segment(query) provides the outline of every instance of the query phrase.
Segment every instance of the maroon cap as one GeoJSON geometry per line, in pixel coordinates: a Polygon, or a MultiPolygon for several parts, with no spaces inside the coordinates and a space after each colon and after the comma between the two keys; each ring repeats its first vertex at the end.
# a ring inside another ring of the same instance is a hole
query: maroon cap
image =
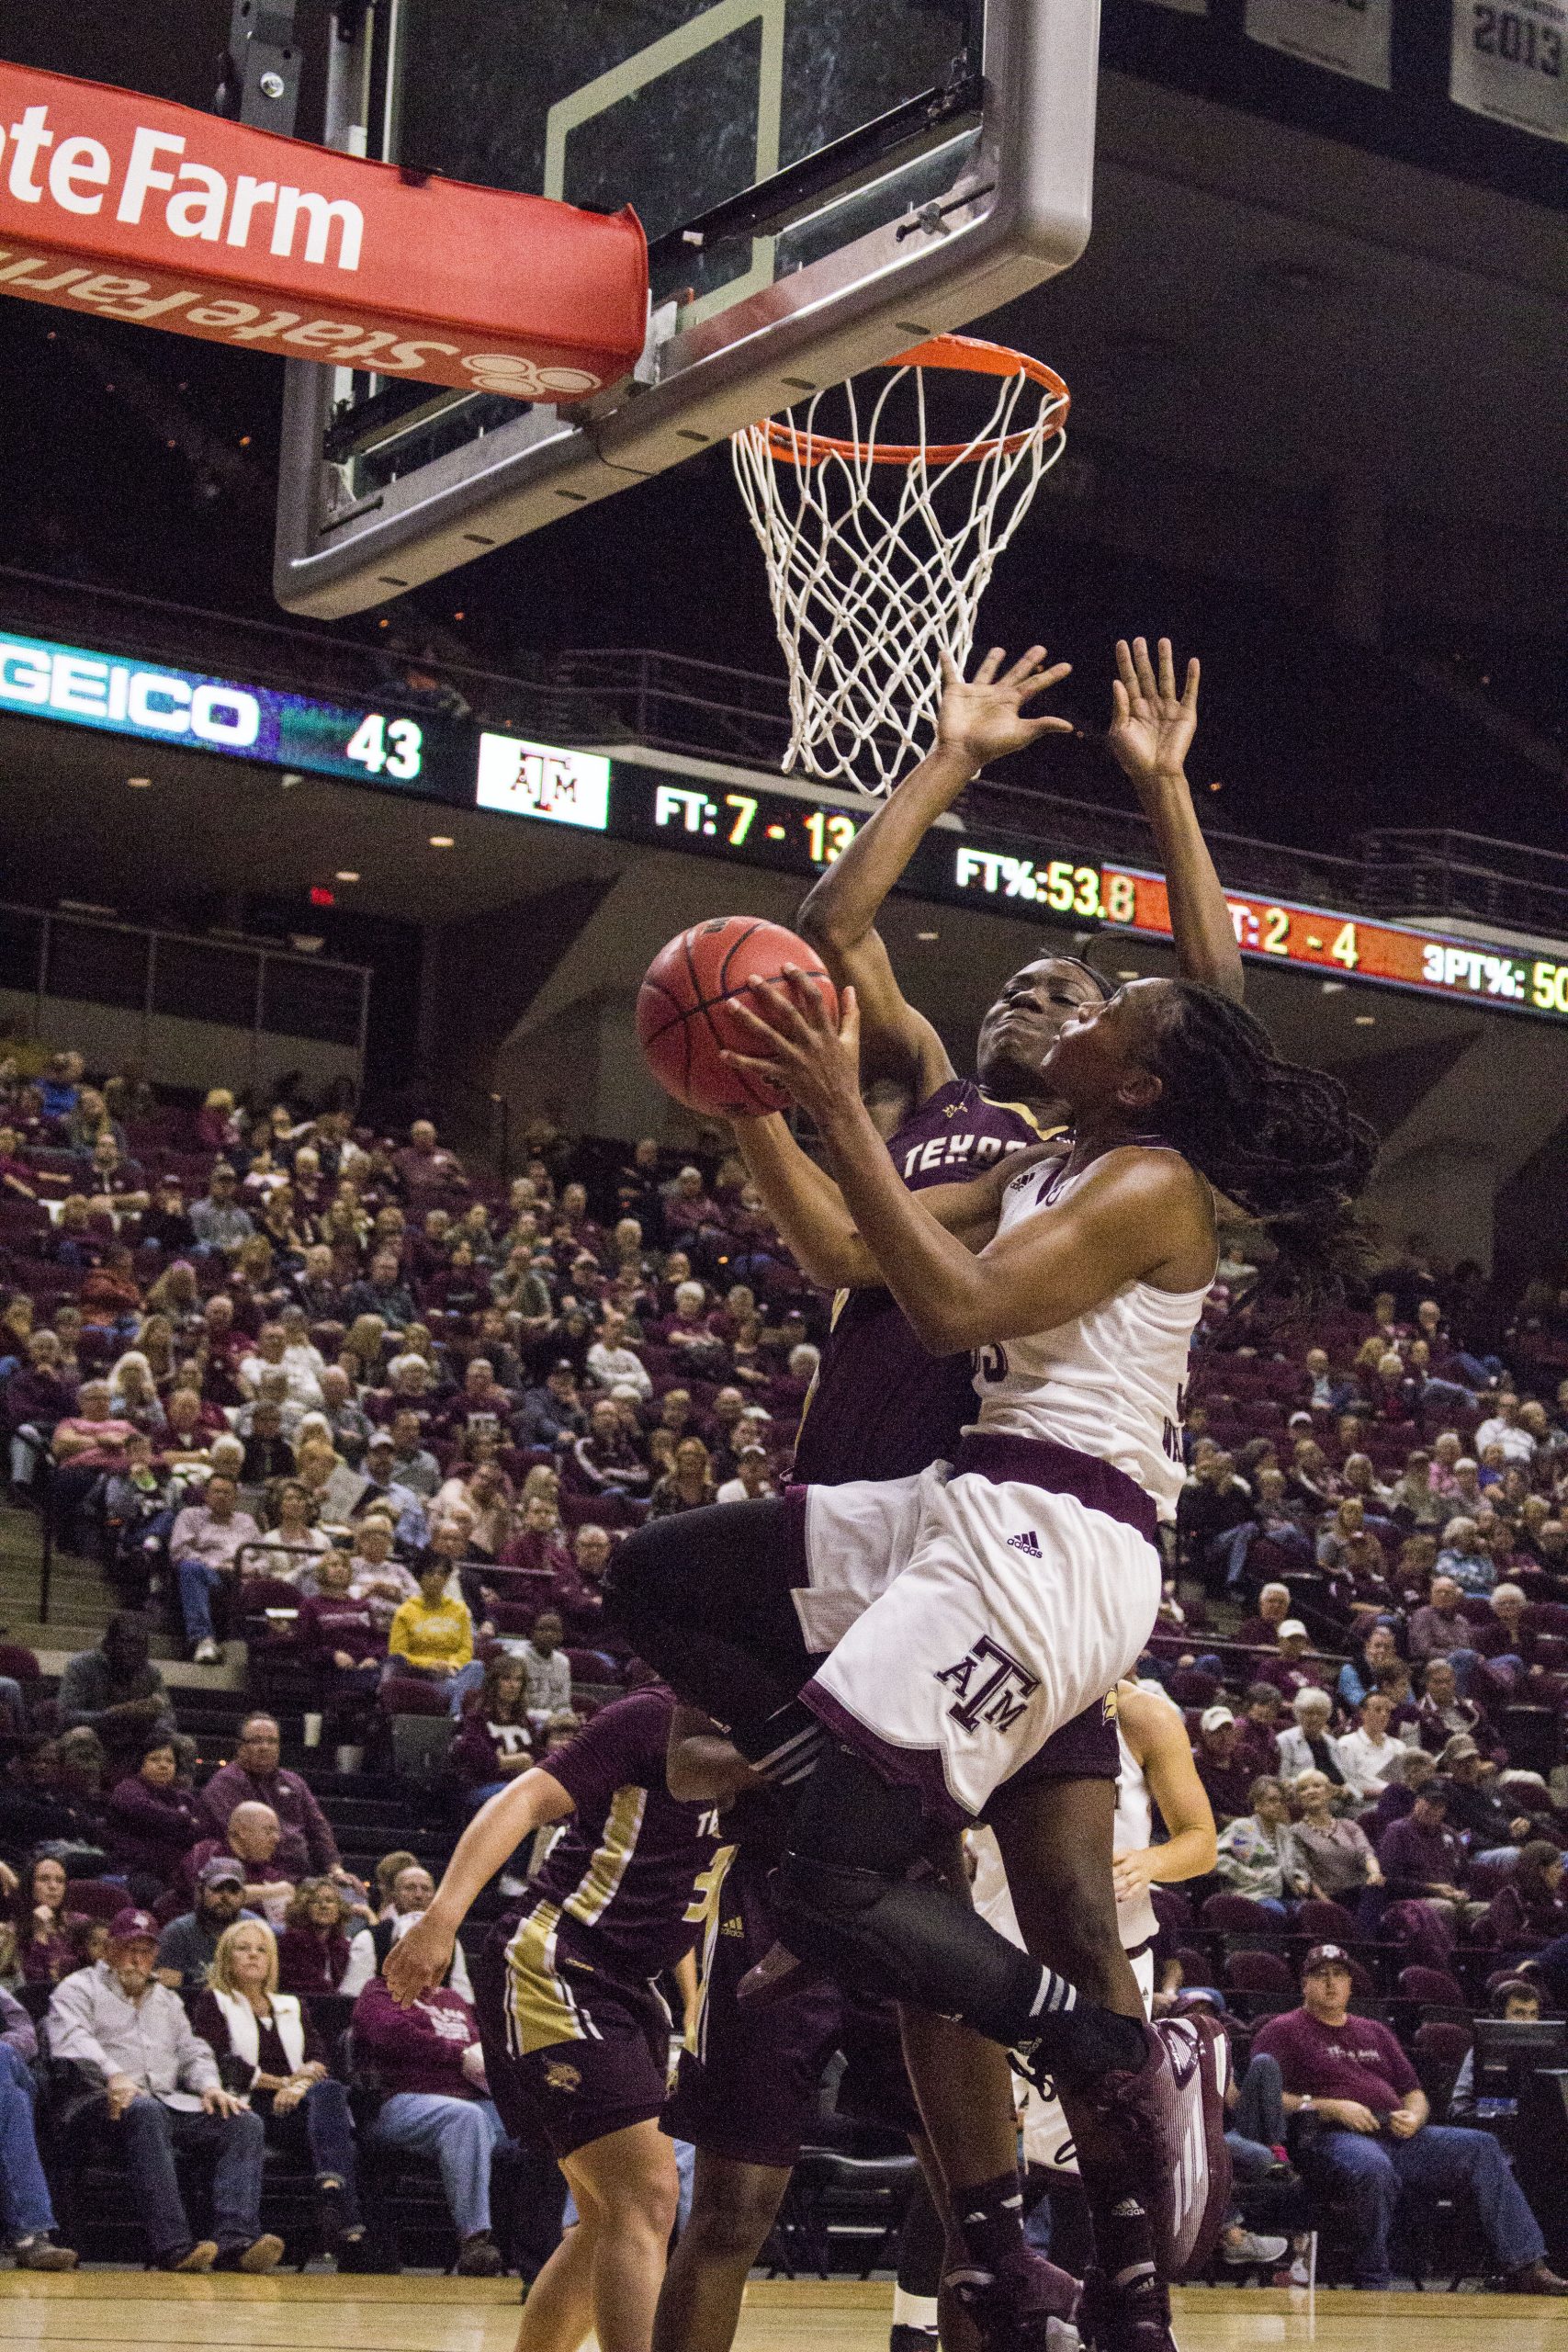
{"type": "Polygon", "coordinates": [[[1344,1947],[1337,1943],[1325,1942],[1311,1948],[1307,1953],[1303,1965],[1303,1977],[1321,1968],[1331,1966],[1340,1968],[1349,1972],[1351,1968],[1350,1957],[1344,1947]]]}
{"type": "Polygon", "coordinates": [[[111,1941],[122,1943],[147,1939],[156,1944],[160,1936],[160,1928],[151,1912],[133,1906],[129,1906],[117,1913],[110,1923],[108,1933],[111,1941]]]}

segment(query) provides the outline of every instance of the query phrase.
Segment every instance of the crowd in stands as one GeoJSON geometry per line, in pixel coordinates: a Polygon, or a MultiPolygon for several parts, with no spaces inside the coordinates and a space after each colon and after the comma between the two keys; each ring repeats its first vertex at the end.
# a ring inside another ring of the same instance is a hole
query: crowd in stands
{"type": "MultiPolygon", "coordinates": [[[[18,2261],[66,2263],[49,2192],[107,2117],[149,2185],[142,2221],[152,2258],[174,2268],[269,2268],[284,2248],[260,2210],[269,2162],[310,2176],[319,2243],[350,2267],[385,2260],[360,2201],[365,2164],[423,2157],[436,2165],[465,2274],[503,2267],[489,2197],[495,2165],[518,2161],[490,2100],[462,1948],[442,1994],[402,2012],[380,1981],[387,1951],[432,1897],[431,1854],[390,1853],[373,1878],[345,1867],[330,1814],[344,1775],[403,1770],[411,1725],[456,1821],[560,1743],[624,1681],[630,1661],[603,1618],[601,1586],[616,1542],[646,1518],[777,1491],[828,1322],[720,1138],[688,1160],[532,1132],[524,1175],[491,1182],[417,1119],[400,1141],[292,1101],[248,1114],[218,1089],[197,1108],[160,1103],[132,1072],[95,1089],[66,1052],[37,1069],[0,1063],[0,1396],[12,1496],[58,1546],[98,1562],[120,1611],[50,1692],[1,1645],[0,1883],[11,1921],[0,1927],[0,2170],[18,2261]],[[201,1668],[244,1661],[254,1713],[224,1761],[200,1752],[152,1652],[160,1634],[201,1668]],[[190,2216],[180,2158],[204,2157],[211,2217],[190,2216]],[[302,1723],[298,1770],[283,1765],[279,1716],[302,1723]]],[[[1142,1669],[1182,1706],[1220,1833],[1215,1874],[1186,1889],[1156,1887],[1162,1999],[1222,2005],[1241,2059],[1274,2020],[1329,2014],[1342,1963],[1351,2010],[1377,2021],[1393,2111],[1415,2067],[1437,2113],[1460,2098],[1460,2049],[1439,2082],[1420,2036],[1514,1998],[1568,2009],[1562,1726],[1568,1705],[1568,1294],[1534,1286],[1506,1328],[1482,1327],[1473,1283],[1407,1255],[1369,1301],[1291,1322],[1218,1286],[1193,1359],[1183,1489],[1160,1618],[1142,1669]]],[[[1400,2190],[1372,2166],[1336,2182],[1324,2149],[1299,2175],[1360,2196],[1390,2222],[1400,2190]]],[[[1276,2139],[1296,2156],[1296,2102],[1313,2095],[1285,2069],[1276,2139]]],[[[535,1857],[521,1853],[500,1887],[520,1894],[535,1857]]]]}

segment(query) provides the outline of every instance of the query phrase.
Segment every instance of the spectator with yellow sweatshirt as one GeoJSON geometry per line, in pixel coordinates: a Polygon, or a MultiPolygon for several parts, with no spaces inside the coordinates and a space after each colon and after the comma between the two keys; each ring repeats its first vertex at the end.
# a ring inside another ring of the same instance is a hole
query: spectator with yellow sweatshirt
{"type": "Polygon", "coordinates": [[[445,1683],[472,1661],[474,1643],[472,1618],[461,1596],[447,1593],[452,1562],[442,1555],[427,1551],[418,1567],[419,1591],[400,1604],[390,1624],[385,1673],[390,1677],[414,1677],[445,1683]]]}

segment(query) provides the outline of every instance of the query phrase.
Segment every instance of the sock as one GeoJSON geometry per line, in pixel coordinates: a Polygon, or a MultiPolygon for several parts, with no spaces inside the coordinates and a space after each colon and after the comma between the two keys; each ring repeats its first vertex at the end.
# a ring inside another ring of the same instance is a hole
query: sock
{"type": "Polygon", "coordinates": [[[952,2191],[954,2216],[964,2248],[976,2267],[994,2276],[1013,2257],[1021,2256],[1025,2250],[1022,2232],[1023,2202],[1021,2185],[1016,2167],[989,2181],[952,2191]]]}
{"type": "Polygon", "coordinates": [[[904,2329],[910,2334],[928,2336],[934,2346],[937,2340],[939,2324],[938,2297],[916,2294],[897,2284],[894,2290],[892,2323],[894,2330],[904,2329]]]}
{"type": "Polygon", "coordinates": [[[1140,2199],[1130,2194],[1107,2201],[1095,2197],[1091,2184],[1086,2178],[1086,2188],[1089,2190],[1097,2261],[1106,2290],[1118,2299],[1156,2290],[1158,2284],[1151,2223],[1140,2199]]]}

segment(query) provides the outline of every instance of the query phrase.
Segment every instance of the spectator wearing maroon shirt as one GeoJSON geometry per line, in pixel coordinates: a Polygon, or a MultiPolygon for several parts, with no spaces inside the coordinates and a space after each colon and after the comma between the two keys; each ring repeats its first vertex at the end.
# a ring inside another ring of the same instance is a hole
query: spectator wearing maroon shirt
{"type": "Polygon", "coordinates": [[[278,1938],[279,1989],[305,1997],[336,1995],[350,1960],[346,1926],[351,1915],[343,1888],[329,1878],[314,1878],[302,1883],[284,1913],[284,1924],[278,1938]]]}
{"type": "Polygon", "coordinates": [[[299,1774],[280,1766],[280,1732],[276,1720],[266,1713],[254,1713],[242,1724],[235,1758],[211,1776],[201,1793],[202,1818],[215,1835],[221,1838],[236,1805],[252,1801],[272,1808],[283,1828],[276,1859],[281,1873],[297,1882],[310,1874],[328,1874],[342,1882],[350,1878],[343,1867],[334,1835],[312,1792],[299,1774]]]}
{"type": "Polygon", "coordinates": [[[488,1659],[479,1689],[464,1713],[448,1758],[471,1811],[504,1788],[532,1763],[533,1733],[526,1704],[526,1669],[520,1658],[503,1652],[488,1659]]]}
{"type": "Polygon", "coordinates": [[[1503,1884],[1488,1908],[1482,1933],[1500,1954],[1517,1955],[1540,1950],[1568,1934],[1568,1902],[1563,1894],[1564,1860],[1560,1847],[1549,1838],[1531,1838],[1521,1848],[1513,1876],[1503,1884]]]}
{"type": "Polygon", "coordinates": [[[1242,1623],[1235,1638],[1238,1642],[1249,1647],[1272,1651],[1280,1628],[1291,1616],[1291,1595],[1288,1586],[1280,1581],[1269,1581],[1258,1591],[1257,1613],[1242,1623]]]}
{"type": "Polygon", "coordinates": [[[1282,1699],[1274,1684],[1256,1681],[1246,1689],[1242,1714],[1237,1718],[1235,1729],[1236,1759],[1250,1770],[1253,1778],[1276,1777],[1280,1770],[1277,1732],[1282,1699]]]}
{"type": "Polygon", "coordinates": [[[1285,1700],[1292,1702],[1301,1690],[1323,1686],[1323,1675],[1319,1667],[1307,1657],[1312,1638],[1305,1624],[1298,1619],[1287,1618],[1278,1627],[1275,1655],[1264,1658],[1257,1668],[1258,1679],[1272,1683],[1285,1700]]]}
{"type": "Polygon", "coordinates": [[[112,1861],[122,1871],[141,1872],[155,1881],[161,1888],[172,1883],[181,1860],[206,1832],[194,1792],[178,1785],[178,1761],[172,1739],[158,1737],[144,1750],[137,1772],[117,1782],[107,1802],[108,1847],[112,1861]]]}
{"type": "Polygon", "coordinates": [[[374,2070],[388,2094],[366,2136],[367,2144],[434,2159],[440,2167],[446,2201],[459,2236],[458,2276],[495,2277],[505,2266],[491,2233],[491,2175],[493,2154],[507,2143],[504,2128],[488,2092],[486,2059],[474,2010],[459,1994],[443,1986],[430,1987],[401,2006],[380,1974],[372,1978],[356,1998],[352,2025],[355,2064],[374,2070]]]}
{"type": "Polygon", "coordinates": [[[1216,1703],[1202,1713],[1193,1751],[1198,1775],[1218,1819],[1225,1823],[1249,1813],[1252,1776],[1236,1754],[1236,1722],[1230,1708],[1216,1703]]]}
{"type": "Polygon", "coordinates": [[[353,1564],[345,1553],[334,1549],[322,1555],[316,1568],[317,1592],[302,1600],[297,1621],[301,1654],[316,1673],[320,1712],[336,1725],[357,1730],[367,1709],[374,1703],[386,1651],[386,1638],[367,1599],[352,1595],[353,1564]]]}
{"type": "Polygon", "coordinates": [[[1448,1782],[1438,1776],[1418,1791],[1408,1816],[1393,1824],[1381,1839],[1377,1854],[1393,1900],[1427,1900],[1453,1922],[1464,1917],[1471,1909],[1479,1917],[1484,1906],[1472,1905],[1465,1886],[1470,1869],[1459,1835],[1446,1825],[1451,1794],[1448,1782]]]}
{"type": "Polygon", "coordinates": [[[13,1489],[28,1487],[37,1475],[42,1453],[57,1424],[72,1413],[76,1400],[76,1384],[62,1371],[61,1344],[54,1331],[45,1329],[33,1332],[27,1342],[27,1360],[19,1369],[12,1373],[0,1394],[0,1415],[10,1439],[9,1470],[13,1489]]]}
{"type": "Polygon", "coordinates": [[[440,1437],[453,1439],[485,1437],[498,1442],[503,1441],[517,1404],[516,1398],[498,1384],[491,1363],[482,1356],[475,1356],[467,1364],[462,1389],[438,1416],[434,1425],[440,1437]]]}
{"type": "Polygon", "coordinates": [[[1266,2019],[1253,2037],[1252,2054],[1272,2057],[1280,2068],[1286,2114],[1311,2118],[1309,2134],[1292,2133],[1298,2162],[1313,2189],[1354,2207],[1354,2283],[1361,2289],[1386,2290],[1391,2284],[1389,2239],[1401,2195],[1463,2197],[1470,2202],[1511,2292],[1568,2295],[1568,2285],[1547,2267],[1544,2239],[1497,2141],[1486,2132],[1430,2124],[1429,2107],[1410,2061],[1386,2026],[1348,2012],[1353,1983],[1344,1949],[1327,1943],[1312,1949],[1303,1966],[1303,2007],[1284,2016],[1266,2019]]]}
{"type": "Polygon", "coordinates": [[[406,1198],[416,1208],[422,1205],[425,1197],[437,1193],[468,1188],[468,1178],[457,1155],[438,1145],[436,1129],[430,1120],[419,1119],[410,1126],[408,1142],[392,1154],[392,1165],[406,1198]]]}

